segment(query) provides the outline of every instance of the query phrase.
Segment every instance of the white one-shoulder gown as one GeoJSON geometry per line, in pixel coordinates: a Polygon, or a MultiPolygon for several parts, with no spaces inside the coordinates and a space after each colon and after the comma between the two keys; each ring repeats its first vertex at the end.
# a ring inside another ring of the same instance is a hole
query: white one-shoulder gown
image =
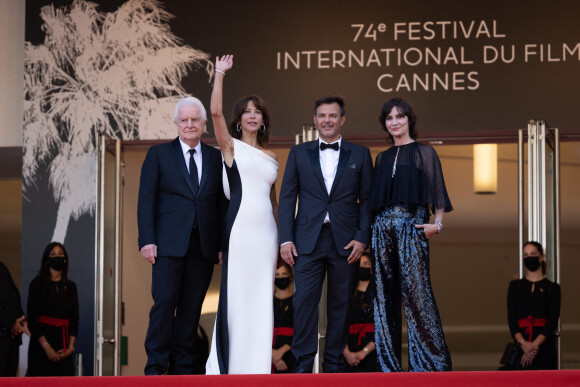
{"type": "Polygon", "coordinates": [[[228,248],[224,255],[218,312],[214,329],[210,354],[206,367],[206,374],[266,374],[271,372],[272,339],[273,335],[273,287],[278,251],[277,228],[273,214],[270,196],[271,189],[277,178],[278,163],[264,152],[234,138],[234,160],[231,168],[224,165],[224,191],[230,202],[226,219],[226,237],[229,233],[228,248]]]}

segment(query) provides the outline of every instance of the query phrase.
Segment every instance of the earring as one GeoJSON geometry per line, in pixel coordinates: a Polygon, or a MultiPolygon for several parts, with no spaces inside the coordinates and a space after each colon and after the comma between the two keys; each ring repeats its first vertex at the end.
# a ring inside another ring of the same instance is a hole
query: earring
{"type": "Polygon", "coordinates": [[[236,128],[237,132],[241,132],[241,127],[239,123],[236,125],[236,128]]]}
{"type": "Polygon", "coordinates": [[[259,134],[263,134],[265,131],[265,125],[263,124],[259,130],[259,134]]]}

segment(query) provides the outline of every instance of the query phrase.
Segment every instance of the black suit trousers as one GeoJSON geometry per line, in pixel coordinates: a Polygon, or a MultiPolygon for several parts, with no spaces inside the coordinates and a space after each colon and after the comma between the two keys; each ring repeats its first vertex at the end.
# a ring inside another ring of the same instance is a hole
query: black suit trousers
{"type": "Polygon", "coordinates": [[[199,354],[195,352],[194,344],[200,317],[202,305],[212,277],[214,264],[202,258],[199,229],[193,228],[188,250],[184,257],[157,257],[156,262],[152,268],[152,295],[154,302],[150,312],[150,320],[145,342],[145,346],[148,358],[145,370],[146,375],[162,374],[166,372],[176,375],[193,373],[194,362],[200,361],[199,354]]]}
{"type": "Polygon", "coordinates": [[[294,272],[295,278],[294,311],[294,333],[292,345],[292,351],[297,360],[295,372],[312,372],[314,357],[317,351],[318,317],[318,306],[321,295],[324,278],[327,272],[327,322],[323,368],[324,372],[338,372],[344,359],[341,353],[346,345],[349,323],[348,319],[352,296],[357,282],[359,263],[349,264],[346,257],[339,254],[338,248],[335,244],[330,224],[324,224],[312,254],[300,254],[295,261],[294,272]]]}

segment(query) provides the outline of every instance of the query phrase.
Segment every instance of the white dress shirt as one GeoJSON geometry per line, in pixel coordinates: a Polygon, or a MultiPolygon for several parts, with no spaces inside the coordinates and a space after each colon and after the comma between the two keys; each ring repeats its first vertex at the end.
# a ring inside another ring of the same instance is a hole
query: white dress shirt
{"type": "Polygon", "coordinates": [[[189,163],[190,157],[189,150],[194,149],[196,150],[193,156],[197,167],[198,172],[197,177],[198,175],[198,183],[201,181],[202,167],[201,142],[199,142],[195,148],[191,148],[186,144],[179,138],[185,162],[186,167],[189,173],[189,163]]]}
{"type": "MultiPolygon", "coordinates": [[[[319,158],[324,182],[329,195],[333,184],[337,169],[339,159],[342,137],[340,136],[338,140],[339,148],[338,152],[332,149],[319,150],[319,158]]],[[[330,222],[328,212],[325,217],[324,223],[330,222]]],[[[321,143],[326,143],[319,138],[319,147],[321,143]]]]}

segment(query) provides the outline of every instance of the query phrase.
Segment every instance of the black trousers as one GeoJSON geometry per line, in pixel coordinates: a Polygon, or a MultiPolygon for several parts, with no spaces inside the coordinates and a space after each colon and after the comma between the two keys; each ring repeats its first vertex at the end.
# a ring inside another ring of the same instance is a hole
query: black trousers
{"type": "Polygon", "coordinates": [[[195,352],[195,338],[197,334],[202,305],[212,277],[214,264],[203,259],[202,255],[199,232],[196,227],[192,233],[187,254],[183,257],[157,257],[156,262],[152,268],[152,293],[154,304],[151,309],[149,325],[145,341],[145,347],[148,358],[145,370],[145,375],[154,375],[166,373],[176,375],[183,374],[193,374],[195,364],[201,354],[195,352]]]}
{"type": "Polygon", "coordinates": [[[0,334],[0,377],[16,377],[17,373],[19,356],[19,342],[15,339],[11,339],[8,332],[5,334],[0,334]]]}
{"type": "Polygon", "coordinates": [[[323,224],[319,238],[312,253],[307,255],[299,255],[295,261],[294,272],[295,278],[294,311],[294,333],[291,350],[297,360],[295,368],[295,372],[312,372],[314,357],[317,351],[318,335],[318,306],[321,295],[324,278],[327,272],[327,322],[323,367],[324,372],[338,372],[342,367],[344,360],[342,353],[346,345],[349,325],[348,319],[352,297],[356,285],[359,263],[348,264],[347,257],[339,255],[338,249],[342,250],[343,246],[335,246],[330,224],[323,224]]]}

